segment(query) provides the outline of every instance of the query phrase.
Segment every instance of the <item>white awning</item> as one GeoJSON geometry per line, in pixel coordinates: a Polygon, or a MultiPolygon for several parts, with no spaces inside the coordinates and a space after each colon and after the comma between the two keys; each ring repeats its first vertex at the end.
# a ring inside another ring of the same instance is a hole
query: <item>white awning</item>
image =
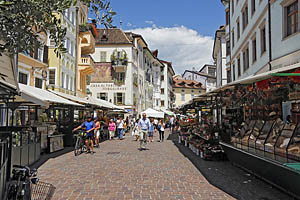
{"type": "Polygon", "coordinates": [[[56,95],[46,90],[41,89],[34,87],[22,84],[19,84],[20,91],[21,93],[21,97],[27,101],[40,105],[44,107],[48,107],[49,105],[54,103],[68,105],[78,106],[82,106],[82,105],[68,100],[59,96],[56,95]]]}
{"type": "Polygon", "coordinates": [[[300,67],[300,63],[297,63],[295,64],[283,67],[269,71],[260,74],[254,75],[252,75],[243,79],[232,82],[226,85],[248,84],[249,84],[260,81],[265,80],[272,77],[273,74],[278,73],[279,73],[295,69],[300,67]]]}
{"type": "Polygon", "coordinates": [[[171,111],[161,108],[162,111],[166,114],[171,116],[175,116],[175,113],[171,111]]]}
{"type": "Polygon", "coordinates": [[[147,117],[160,118],[164,118],[164,112],[157,111],[151,108],[149,108],[141,113],[143,114],[145,113],[147,117]]]}
{"type": "Polygon", "coordinates": [[[83,98],[76,96],[71,95],[56,91],[49,90],[49,92],[53,93],[59,96],[74,102],[82,104],[91,104],[91,102],[90,102],[84,98],[83,98]]]}
{"type": "Polygon", "coordinates": [[[87,96],[87,101],[91,103],[92,104],[97,105],[97,106],[106,108],[115,109],[124,110],[124,109],[120,107],[115,105],[115,104],[109,102],[101,99],[96,99],[91,96],[89,96],[88,98],[87,96]]]}

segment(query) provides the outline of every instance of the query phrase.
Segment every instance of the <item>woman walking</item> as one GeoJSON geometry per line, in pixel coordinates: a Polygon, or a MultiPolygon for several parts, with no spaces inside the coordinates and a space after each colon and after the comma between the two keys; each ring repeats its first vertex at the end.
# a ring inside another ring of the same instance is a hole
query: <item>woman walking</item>
{"type": "Polygon", "coordinates": [[[163,120],[160,120],[159,124],[158,125],[160,140],[160,142],[163,142],[164,141],[164,137],[165,123],[164,124],[163,120]]]}
{"type": "Polygon", "coordinates": [[[95,132],[96,130],[95,139],[95,146],[98,147],[99,147],[99,144],[100,140],[99,142],[100,138],[100,127],[101,127],[99,119],[96,117],[95,119],[94,117],[95,127],[96,125],[95,132]]]}
{"type": "Polygon", "coordinates": [[[109,134],[109,138],[110,140],[113,139],[113,138],[115,134],[116,129],[116,125],[114,121],[112,120],[114,119],[110,119],[110,121],[108,125],[109,134]]]}
{"type": "Polygon", "coordinates": [[[135,123],[134,121],[134,123],[132,131],[132,136],[135,136],[136,140],[134,141],[138,141],[139,137],[139,132],[138,121],[137,119],[135,123]]]}

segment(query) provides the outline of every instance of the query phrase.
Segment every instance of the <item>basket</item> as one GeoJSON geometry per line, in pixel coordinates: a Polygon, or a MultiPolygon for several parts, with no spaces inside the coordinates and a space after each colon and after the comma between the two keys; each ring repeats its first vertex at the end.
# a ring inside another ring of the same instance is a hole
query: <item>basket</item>
{"type": "Polygon", "coordinates": [[[51,200],[51,199],[53,196],[56,188],[51,184],[39,181],[37,184],[31,184],[31,200],[51,200]]]}

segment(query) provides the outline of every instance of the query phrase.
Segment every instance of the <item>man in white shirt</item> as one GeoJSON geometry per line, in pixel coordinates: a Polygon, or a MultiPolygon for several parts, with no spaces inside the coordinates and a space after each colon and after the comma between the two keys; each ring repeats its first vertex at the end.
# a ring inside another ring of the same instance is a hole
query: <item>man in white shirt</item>
{"type": "Polygon", "coordinates": [[[170,126],[171,133],[173,133],[174,125],[174,117],[173,115],[170,119],[170,125],[171,127],[170,126]]]}
{"type": "Polygon", "coordinates": [[[117,126],[118,136],[121,141],[123,138],[123,132],[124,126],[124,122],[121,116],[120,120],[117,120],[117,126]]]}
{"type": "Polygon", "coordinates": [[[142,150],[146,149],[147,139],[148,134],[150,126],[150,121],[147,117],[146,119],[146,115],[147,114],[143,113],[142,118],[139,120],[138,125],[138,126],[140,130],[140,150],[142,150]]]}

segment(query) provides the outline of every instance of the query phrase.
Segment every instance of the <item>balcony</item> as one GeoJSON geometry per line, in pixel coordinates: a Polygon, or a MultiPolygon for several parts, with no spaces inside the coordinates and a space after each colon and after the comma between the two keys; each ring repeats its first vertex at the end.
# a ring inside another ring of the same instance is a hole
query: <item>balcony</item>
{"type": "Polygon", "coordinates": [[[79,59],[78,66],[78,71],[83,74],[86,75],[93,73],[95,68],[95,64],[92,58],[88,55],[89,56],[83,56],[79,59]]]}
{"type": "Polygon", "coordinates": [[[97,36],[97,31],[98,30],[94,29],[93,25],[89,24],[82,24],[84,25],[80,25],[79,29],[80,31],[79,36],[80,40],[80,44],[79,48],[81,48],[81,53],[82,55],[89,54],[93,54],[95,51],[95,39],[97,36]]]}

